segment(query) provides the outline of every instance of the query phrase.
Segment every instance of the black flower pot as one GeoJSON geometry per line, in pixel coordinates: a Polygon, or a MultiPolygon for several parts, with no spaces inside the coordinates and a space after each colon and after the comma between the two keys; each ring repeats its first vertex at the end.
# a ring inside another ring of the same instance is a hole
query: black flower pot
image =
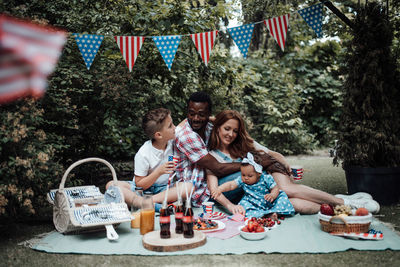
{"type": "Polygon", "coordinates": [[[381,167],[377,168],[357,167],[347,167],[345,171],[347,183],[348,193],[351,194],[358,192],[366,192],[371,194],[375,200],[381,204],[386,205],[392,204],[398,202],[400,199],[400,167],[387,167],[389,168],[381,167]]]}

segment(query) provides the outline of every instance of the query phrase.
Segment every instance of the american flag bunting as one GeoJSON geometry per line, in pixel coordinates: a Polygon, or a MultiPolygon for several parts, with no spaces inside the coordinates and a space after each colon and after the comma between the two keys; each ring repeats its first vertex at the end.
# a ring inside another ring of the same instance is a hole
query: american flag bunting
{"type": "Polygon", "coordinates": [[[143,43],[145,39],[145,37],[141,36],[114,36],[114,40],[115,39],[122,54],[124,59],[125,60],[130,72],[131,72],[139,53],[143,43]]]}
{"type": "Polygon", "coordinates": [[[26,96],[41,97],[44,93],[47,86],[47,78],[54,70],[66,40],[66,32],[47,26],[38,25],[31,22],[17,19],[10,16],[0,15],[0,104],[8,103],[26,96]]]}
{"type": "Polygon", "coordinates": [[[214,45],[214,43],[218,34],[218,30],[213,31],[200,33],[190,35],[202,59],[206,66],[207,66],[209,61],[210,55],[214,45]]]}
{"type": "Polygon", "coordinates": [[[284,51],[285,41],[289,23],[290,14],[286,14],[286,15],[281,16],[266,20],[264,20],[264,23],[268,29],[271,35],[276,41],[280,47],[282,51],[284,51]]]}

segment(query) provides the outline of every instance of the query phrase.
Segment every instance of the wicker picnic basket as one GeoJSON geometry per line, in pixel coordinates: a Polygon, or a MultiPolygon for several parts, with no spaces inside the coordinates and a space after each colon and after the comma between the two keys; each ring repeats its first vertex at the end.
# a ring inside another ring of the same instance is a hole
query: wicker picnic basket
{"type": "Polygon", "coordinates": [[[47,195],[48,201],[53,204],[53,220],[56,230],[61,233],[77,234],[77,233],[103,230],[107,229],[107,238],[112,239],[119,238],[112,226],[131,220],[131,215],[126,204],[121,190],[117,185],[117,178],[115,170],[109,162],[99,158],[86,158],[73,163],[66,171],[62,178],[59,188],[50,191],[47,195]],[[64,188],[67,177],[71,170],[77,166],[84,163],[93,161],[104,163],[111,171],[113,179],[113,185],[108,188],[104,195],[100,192],[99,188],[93,185],[64,188]]]}
{"type": "Polygon", "coordinates": [[[320,224],[323,231],[330,233],[364,233],[368,232],[372,219],[372,215],[370,214],[363,216],[330,216],[322,214],[319,211],[318,215],[320,224]]]}

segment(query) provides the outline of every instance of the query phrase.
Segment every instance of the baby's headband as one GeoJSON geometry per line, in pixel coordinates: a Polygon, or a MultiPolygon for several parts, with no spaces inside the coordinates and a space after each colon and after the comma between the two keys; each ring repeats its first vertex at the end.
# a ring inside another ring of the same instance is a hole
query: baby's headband
{"type": "Polygon", "coordinates": [[[254,168],[257,173],[262,173],[262,166],[255,162],[254,159],[253,155],[249,152],[247,154],[247,158],[244,158],[242,161],[242,163],[247,163],[253,166],[254,168]]]}

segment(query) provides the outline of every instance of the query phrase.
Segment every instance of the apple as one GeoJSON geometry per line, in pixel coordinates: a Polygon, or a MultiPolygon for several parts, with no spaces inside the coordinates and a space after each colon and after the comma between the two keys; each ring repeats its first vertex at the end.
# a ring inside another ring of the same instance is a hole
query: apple
{"type": "Polygon", "coordinates": [[[325,215],[333,216],[334,214],[334,207],[333,209],[332,205],[328,204],[321,204],[320,208],[320,212],[325,215]]]}
{"type": "Polygon", "coordinates": [[[365,216],[369,214],[369,212],[366,208],[360,207],[362,208],[358,208],[355,213],[357,216],[365,216]]]}

